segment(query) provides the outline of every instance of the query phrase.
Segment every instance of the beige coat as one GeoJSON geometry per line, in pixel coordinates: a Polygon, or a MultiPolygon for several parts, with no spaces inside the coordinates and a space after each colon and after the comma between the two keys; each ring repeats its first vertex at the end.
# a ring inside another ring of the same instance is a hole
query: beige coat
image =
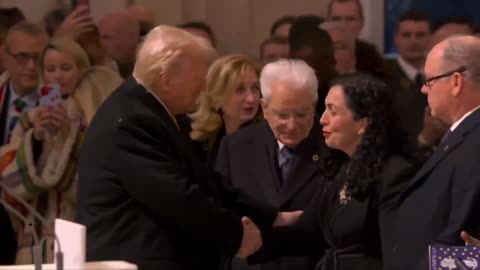
{"type": "MultiPolygon", "coordinates": [[[[33,151],[33,128],[29,120],[34,118],[35,110],[31,111],[23,117],[14,129],[11,143],[0,148],[0,170],[4,183],[8,185],[16,195],[28,201],[49,223],[46,229],[38,224],[37,231],[46,239],[44,247],[46,249],[44,262],[52,262],[53,239],[50,235],[53,231],[53,223],[55,218],[60,218],[68,220],[73,220],[75,216],[76,198],[76,181],[77,177],[76,170],[79,152],[79,147],[83,139],[84,129],[81,116],[72,99],[67,99],[64,104],[71,122],[70,129],[53,136],[48,136],[42,144],[42,152],[37,154],[36,161],[33,151]]],[[[14,227],[17,232],[19,249],[17,253],[17,264],[32,263],[31,253],[32,237],[25,230],[25,224],[12,215],[12,220],[14,227]]],[[[2,195],[20,210],[28,216],[33,217],[3,190],[2,195]]]]}

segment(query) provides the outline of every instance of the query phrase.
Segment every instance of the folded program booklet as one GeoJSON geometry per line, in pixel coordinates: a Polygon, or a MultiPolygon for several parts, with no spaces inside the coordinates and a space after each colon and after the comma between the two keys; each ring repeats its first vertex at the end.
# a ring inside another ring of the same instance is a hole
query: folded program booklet
{"type": "Polygon", "coordinates": [[[442,270],[457,269],[461,270],[468,269],[476,269],[480,270],[479,264],[480,260],[480,247],[474,246],[436,246],[434,245],[429,247],[430,270],[442,270]]]}

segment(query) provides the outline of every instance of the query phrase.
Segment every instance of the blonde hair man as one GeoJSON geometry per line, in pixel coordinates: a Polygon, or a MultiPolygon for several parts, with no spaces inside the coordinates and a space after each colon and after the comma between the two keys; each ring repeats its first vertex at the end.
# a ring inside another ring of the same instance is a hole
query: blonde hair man
{"type": "Polygon", "coordinates": [[[217,185],[216,179],[211,179],[194,157],[187,137],[176,124],[175,117],[194,111],[197,98],[205,86],[205,76],[214,51],[205,41],[177,28],[166,26],[158,26],[149,33],[139,51],[132,78],[128,79],[101,107],[91,122],[84,142],[80,159],[78,193],[78,221],[87,227],[87,260],[124,260],[137,264],[139,269],[217,269],[223,255],[245,257],[259,249],[261,242],[260,232],[251,219],[241,216],[250,215],[255,222],[271,225],[276,215],[275,210],[259,205],[237,193],[233,194],[217,185]],[[235,213],[226,210],[227,206],[239,211],[235,213]],[[241,199],[248,204],[239,204],[241,199]]]}

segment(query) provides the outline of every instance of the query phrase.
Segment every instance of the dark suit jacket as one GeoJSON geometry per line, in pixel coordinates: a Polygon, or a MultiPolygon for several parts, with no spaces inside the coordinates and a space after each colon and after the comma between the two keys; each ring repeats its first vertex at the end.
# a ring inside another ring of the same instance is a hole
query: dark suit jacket
{"type": "Polygon", "coordinates": [[[8,107],[8,102],[10,98],[10,92],[6,86],[4,92],[5,90],[4,98],[2,102],[3,103],[0,107],[1,107],[0,116],[0,145],[3,145],[3,143],[5,139],[5,132],[9,105],[8,107]]]}
{"type": "Polygon", "coordinates": [[[305,211],[298,222],[292,226],[280,227],[264,232],[264,245],[258,253],[248,259],[252,261],[259,260],[273,256],[284,255],[316,254],[326,249],[325,257],[319,262],[317,269],[326,270],[368,270],[382,269],[382,249],[388,248],[382,239],[390,233],[391,219],[399,195],[410,179],[413,167],[408,161],[398,155],[392,155],[386,162],[382,170],[378,176],[377,181],[369,196],[361,200],[353,198],[345,204],[339,202],[339,193],[345,182],[346,164],[339,170],[335,178],[329,182],[324,189],[318,191],[314,198],[312,203],[305,211]]]}
{"type": "Polygon", "coordinates": [[[400,269],[428,269],[428,245],[439,243],[450,245],[465,245],[460,236],[461,230],[467,230],[476,237],[480,237],[480,218],[479,214],[480,202],[480,109],[469,116],[437,147],[435,151],[416,175],[401,195],[396,221],[395,245],[392,249],[387,262],[387,268],[400,269]]]}
{"type": "Polygon", "coordinates": [[[394,111],[398,120],[399,126],[403,129],[407,136],[408,142],[413,150],[417,148],[418,142],[418,136],[423,127],[423,117],[425,108],[427,105],[427,100],[426,95],[422,94],[415,82],[409,79],[398,63],[397,59],[389,59],[385,61],[385,78],[386,82],[394,91],[394,111]]]}
{"type": "MultiPolygon", "coordinates": [[[[303,210],[310,202],[316,190],[324,184],[321,170],[319,165],[319,161],[325,146],[321,133],[321,128],[316,118],[308,137],[300,144],[295,152],[295,159],[288,177],[283,187],[280,187],[277,151],[278,144],[266,121],[254,124],[224,138],[220,148],[216,165],[216,170],[230,180],[233,186],[247,192],[256,198],[272,205],[280,211],[288,211],[303,210]]],[[[233,269],[288,269],[297,270],[313,268],[318,258],[300,257],[285,257],[259,265],[248,266],[243,262],[233,261],[233,269]]]]}
{"type": "Polygon", "coordinates": [[[360,39],[356,39],[355,44],[356,67],[356,71],[372,75],[379,78],[383,78],[384,76],[383,58],[374,45],[360,39]]]}
{"type": "Polygon", "coordinates": [[[11,224],[9,216],[1,203],[0,205],[0,261],[0,265],[10,265],[15,263],[16,254],[17,248],[16,239],[16,235],[11,224]]]}
{"type": "MultiPolygon", "coordinates": [[[[13,230],[8,214],[0,203],[0,239],[2,239],[0,243],[0,265],[6,265],[15,263],[16,252],[17,248],[16,241],[16,235],[13,230]]],[[[2,145],[4,141],[6,123],[8,111],[8,102],[10,95],[10,91],[8,91],[8,88],[5,88],[5,92],[1,107],[0,114],[0,145],[2,145]]]]}
{"type": "Polygon", "coordinates": [[[232,256],[238,251],[242,238],[242,226],[240,220],[241,216],[249,216],[258,224],[271,224],[276,215],[275,209],[261,207],[240,194],[224,188],[195,160],[188,138],[178,130],[169,114],[157,100],[131,77],[105,101],[90,124],[81,152],[79,167],[78,198],[78,221],[87,226],[87,260],[124,260],[137,264],[140,269],[217,269],[222,255],[232,256]]]}

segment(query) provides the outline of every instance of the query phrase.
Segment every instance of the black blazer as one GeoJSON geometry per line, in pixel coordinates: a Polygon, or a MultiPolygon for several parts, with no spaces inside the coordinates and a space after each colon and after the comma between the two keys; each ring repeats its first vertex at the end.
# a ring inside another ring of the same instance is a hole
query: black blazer
{"type": "MultiPolygon", "coordinates": [[[[3,103],[0,107],[1,107],[0,116],[0,145],[3,145],[3,143],[5,139],[5,132],[7,121],[8,112],[9,106],[8,102],[10,98],[10,91],[8,87],[7,88],[6,86],[4,91],[6,91],[4,95],[3,103]]],[[[4,85],[8,86],[8,82],[4,85]]]]}
{"type": "Polygon", "coordinates": [[[11,224],[9,215],[4,208],[2,204],[0,204],[0,240],[1,238],[0,245],[0,265],[10,265],[15,263],[16,253],[17,250],[16,235],[11,224]]]}
{"type": "Polygon", "coordinates": [[[403,129],[406,134],[408,142],[413,150],[417,150],[418,140],[418,136],[423,127],[423,117],[425,108],[427,105],[427,100],[426,95],[422,94],[415,82],[409,79],[398,63],[397,59],[385,60],[385,68],[386,74],[385,78],[386,82],[394,91],[394,111],[398,120],[399,126],[403,129]]]}
{"type": "Polygon", "coordinates": [[[476,237],[480,237],[480,218],[479,214],[480,202],[480,110],[477,110],[466,118],[438,147],[402,193],[396,219],[395,244],[391,251],[387,266],[392,269],[428,269],[428,246],[435,243],[440,243],[450,245],[465,245],[460,236],[461,230],[467,230],[476,237]]]}
{"type": "Polygon", "coordinates": [[[251,262],[282,254],[291,255],[319,254],[325,250],[325,255],[318,265],[316,269],[329,270],[346,270],[367,269],[371,270],[382,269],[382,249],[389,249],[382,239],[390,234],[391,219],[399,194],[408,182],[412,174],[412,165],[401,156],[392,156],[387,161],[372,191],[371,195],[362,200],[352,199],[345,204],[339,202],[339,192],[344,184],[346,166],[342,167],[335,178],[327,184],[324,190],[319,190],[312,203],[305,211],[296,225],[284,227],[279,227],[264,233],[264,245],[260,251],[249,259],[251,262]]]}
{"type": "MultiPolygon", "coordinates": [[[[324,183],[321,170],[319,165],[319,161],[325,148],[318,119],[315,118],[313,126],[308,137],[300,144],[295,152],[295,159],[288,177],[285,182],[283,187],[280,187],[277,156],[278,144],[266,121],[254,124],[244,128],[231,135],[225,137],[221,144],[216,164],[216,170],[226,178],[230,180],[233,186],[244,191],[258,199],[272,205],[280,211],[288,211],[303,210],[310,203],[317,188],[322,187],[324,183]]],[[[288,269],[297,270],[313,268],[318,258],[299,257],[291,258],[282,258],[256,266],[248,266],[243,262],[234,261],[232,269],[288,269]]]]}
{"type": "Polygon", "coordinates": [[[242,226],[240,220],[241,216],[249,216],[258,224],[271,224],[276,215],[274,208],[265,208],[222,185],[195,160],[188,138],[178,130],[169,114],[157,100],[131,77],[103,103],[90,125],[81,152],[79,169],[77,221],[87,226],[87,260],[124,260],[137,264],[140,269],[218,269],[222,255],[232,256],[238,251],[242,238],[242,226]]]}

